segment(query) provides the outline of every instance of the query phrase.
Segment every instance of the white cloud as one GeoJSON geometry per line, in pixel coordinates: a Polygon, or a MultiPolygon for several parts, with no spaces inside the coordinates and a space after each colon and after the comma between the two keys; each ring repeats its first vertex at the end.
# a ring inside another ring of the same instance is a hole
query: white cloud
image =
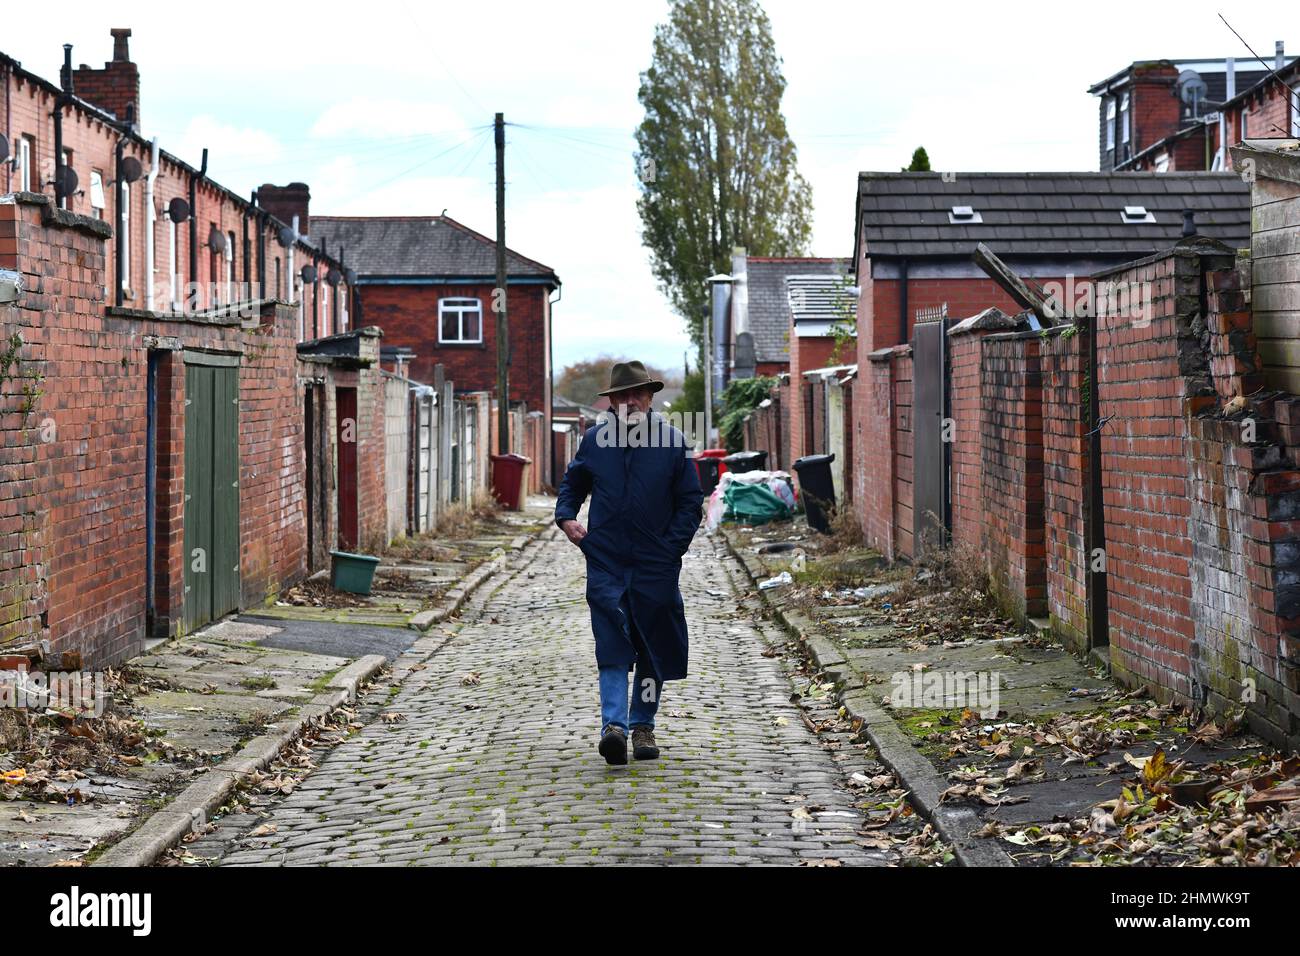
{"type": "Polygon", "coordinates": [[[214,116],[204,114],[193,116],[177,138],[160,138],[160,145],[169,152],[197,166],[204,148],[209,148],[210,174],[220,182],[222,169],[233,170],[256,164],[264,165],[278,162],[284,148],[275,135],[261,128],[237,126],[214,116]]]}
{"type": "Polygon", "coordinates": [[[474,133],[460,114],[442,103],[419,100],[354,96],[325,108],[311,128],[310,135],[319,138],[357,137],[364,138],[413,137],[420,134],[444,137],[450,142],[470,138],[474,133]]]}

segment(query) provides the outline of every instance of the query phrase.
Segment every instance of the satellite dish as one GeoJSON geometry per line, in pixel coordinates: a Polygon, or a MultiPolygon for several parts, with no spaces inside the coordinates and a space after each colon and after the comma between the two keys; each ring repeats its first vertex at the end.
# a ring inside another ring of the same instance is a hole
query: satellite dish
{"type": "Polygon", "coordinates": [[[1187,108],[1188,116],[1199,117],[1207,101],[1208,86],[1206,82],[1196,70],[1186,69],[1181,72],[1177,81],[1177,89],[1180,100],[1187,108]]]}
{"type": "Polygon", "coordinates": [[[169,202],[167,209],[169,219],[173,222],[183,222],[189,219],[190,213],[190,208],[188,203],[184,198],[176,197],[169,202]]]}
{"type": "Polygon", "coordinates": [[[61,196],[67,196],[76,193],[79,185],[79,179],[74,169],[66,165],[62,165],[57,168],[55,179],[56,192],[61,196]]]}
{"type": "Polygon", "coordinates": [[[344,276],[348,285],[356,285],[356,273],[354,269],[350,268],[346,268],[344,271],[344,276]]]}
{"type": "Polygon", "coordinates": [[[278,240],[281,245],[287,248],[293,244],[296,238],[294,230],[290,226],[285,226],[280,229],[278,233],[278,240]]]}
{"type": "Polygon", "coordinates": [[[137,181],[143,176],[143,169],[141,164],[137,158],[128,156],[123,158],[120,168],[120,176],[121,180],[128,183],[132,183],[137,181]]]}
{"type": "Polygon", "coordinates": [[[7,137],[0,135],[0,164],[9,159],[9,143],[7,137]]]}
{"type": "Polygon", "coordinates": [[[208,246],[213,252],[221,254],[225,252],[226,241],[224,236],[214,225],[210,231],[208,239],[208,246]]]}
{"type": "Polygon", "coordinates": [[[326,281],[332,286],[338,286],[342,278],[341,274],[336,269],[331,268],[326,276],[326,281]]]}
{"type": "Polygon", "coordinates": [[[312,265],[308,264],[303,266],[301,272],[301,277],[304,284],[315,283],[317,276],[317,269],[312,265]]]}

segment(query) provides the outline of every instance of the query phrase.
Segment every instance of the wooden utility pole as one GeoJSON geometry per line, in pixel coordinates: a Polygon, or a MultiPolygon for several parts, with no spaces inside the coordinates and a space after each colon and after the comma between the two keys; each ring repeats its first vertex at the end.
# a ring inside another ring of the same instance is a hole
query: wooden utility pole
{"type": "Polygon", "coordinates": [[[509,356],[505,230],[505,199],[504,154],[505,141],[503,113],[497,112],[495,117],[496,183],[496,286],[493,297],[493,306],[496,316],[497,381],[498,407],[498,453],[504,455],[510,452],[508,369],[509,356]]]}

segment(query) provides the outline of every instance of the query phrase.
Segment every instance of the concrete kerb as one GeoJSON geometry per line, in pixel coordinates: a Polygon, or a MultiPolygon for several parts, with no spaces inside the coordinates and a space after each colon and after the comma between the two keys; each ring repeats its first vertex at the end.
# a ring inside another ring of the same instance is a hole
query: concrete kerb
{"type": "Polygon", "coordinates": [[[298,708],[291,716],[272,725],[274,729],[250,740],[245,746],[192,783],[165,807],[147,818],[136,830],[108,850],[91,865],[110,867],[138,867],[149,866],[223,805],[243,778],[268,766],[288,743],[298,736],[311,721],[328,713],[336,706],[355,700],[359,686],[379,672],[386,664],[383,655],[367,655],[342,668],[328,683],[327,690],[315,696],[311,702],[298,708]]]}
{"type": "MultiPolygon", "coordinates": [[[[859,720],[882,763],[896,775],[918,811],[929,821],[952,848],[959,864],[970,867],[1008,867],[1016,865],[1007,853],[990,840],[973,836],[982,823],[970,808],[941,805],[941,796],[947,785],[927,758],[917,752],[912,740],[864,688],[845,690],[848,679],[856,675],[832,642],[816,632],[812,620],[794,609],[786,610],[760,590],[760,596],[783,627],[806,647],[815,665],[836,684],[839,700],[850,717],[859,720]]],[[[752,583],[756,584],[767,574],[755,555],[746,554],[724,530],[722,536],[730,553],[741,564],[752,583]]]]}
{"type": "Polygon", "coordinates": [[[427,631],[436,624],[441,623],[458,611],[469,597],[487,580],[507,565],[513,556],[521,554],[546,532],[542,530],[517,536],[508,543],[506,552],[474,569],[459,586],[449,590],[438,607],[417,613],[408,621],[408,626],[419,631],[427,631]]]}

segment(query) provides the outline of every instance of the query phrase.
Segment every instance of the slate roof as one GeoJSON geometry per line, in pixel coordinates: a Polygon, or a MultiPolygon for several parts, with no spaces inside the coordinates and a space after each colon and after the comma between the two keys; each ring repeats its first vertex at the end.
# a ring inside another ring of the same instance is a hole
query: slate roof
{"type": "Polygon", "coordinates": [[[748,257],[746,263],[749,329],[754,336],[756,359],[760,362],[789,362],[788,336],[790,313],[785,281],[787,276],[821,275],[828,276],[845,274],[850,266],[850,260],[842,258],[780,258],[748,257]]]}
{"type": "Polygon", "coordinates": [[[978,242],[986,242],[999,256],[1095,258],[1123,262],[1152,255],[1177,243],[1182,235],[1183,209],[1193,209],[1198,232],[1237,248],[1250,245],[1250,187],[1234,172],[1143,173],[1121,172],[956,173],[954,182],[944,182],[939,173],[861,173],[859,178],[857,243],[865,241],[871,257],[969,257],[978,242]],[[952,206],[970,206],[982,219],[981,223],[952,224],[949,217],[952,206]],[[1127,223],[1121,218],[1125,206],[1142,206],[1154,216],[1155,223],[1127,223]]]}
{"type": "MultiPolygon", "coordinates": [[[[360,279],[411,277],[442,279],[470,278],[491,280],[496,274],[495,240],[477,232],[446,216],[416,217],[341,217],[312,215],[310,224],[312,241],[325,239],[330,253],[337,256],[342,247],[348,265],[356,270],[360,279]]],[[[552,268],[507,249],[507,275],[512,278],[526,277],[549,278],[558,286],[559,282],[552,268]]]]}

